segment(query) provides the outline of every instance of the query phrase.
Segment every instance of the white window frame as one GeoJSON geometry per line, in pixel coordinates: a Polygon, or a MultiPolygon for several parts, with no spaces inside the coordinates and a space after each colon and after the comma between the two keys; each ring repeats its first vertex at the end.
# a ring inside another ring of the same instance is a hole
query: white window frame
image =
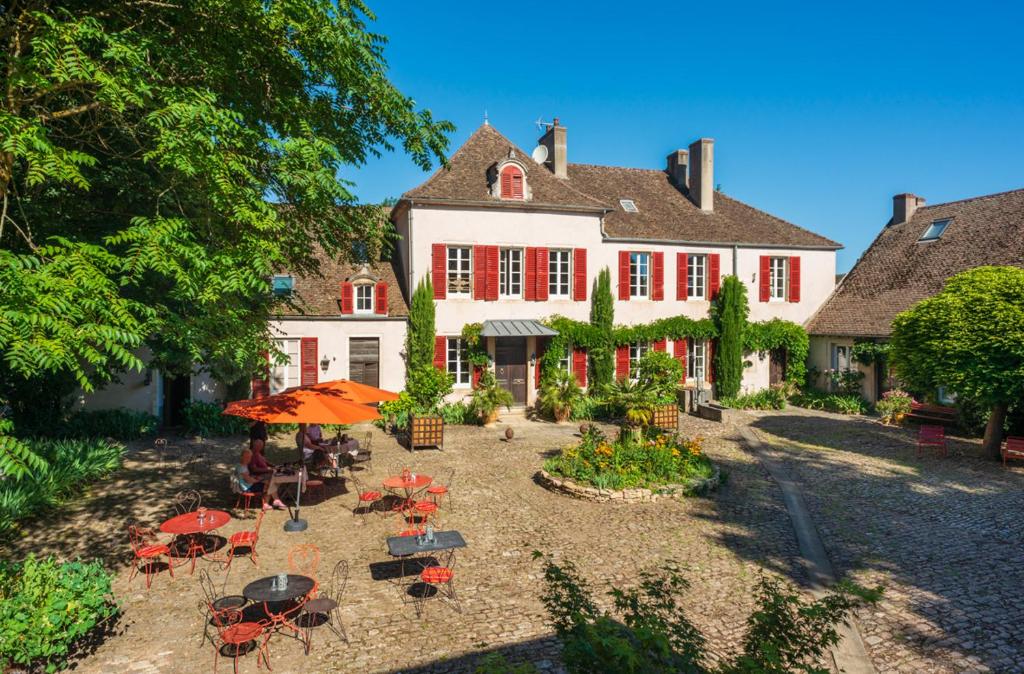
{"type": "Polygon", "coordinates": [[[466,388],[471,385],[472,377],[472,367],[468,360],[467,347],[463,339],[456,337],[448,337],[446,340],[446,365],[447,371],[455,378],[454,385],[457,388],[466,388]]]}
{"type": "Polygon", "coordinates": [[[567,343],[563,356],[559,360],[559,367],[567,372],[572,372],[571,363],[572,362],[571,355],[571,348],[567,343]]]}
{"type": "Polygon", "coordinates": [[[652,256],[650,252],[642,251],[630,251],[629,256],[629,267],[630,299],[650,299],[651,293],[651,264],[652,256]]]}
{"type": "Polygon", "coordinates": [[[639,374],[638,369],[639,361],[647,352],[651,350],[651,345],[648,343],[638,342],[629,344],[629,379],[636,382],[639,374]]]}
{"type": "Polygon", "coordinates": [[[769,257],[769,300],[780,302],[786,301],[787,297],[789,273],[789,261],[787,257],[769,257]]]}
{"type": "Polygon", "coordinates": [[[687,299],[704,300],[707,298],[707,285],[708,277],[707,270],[708,254],[688,254],[687,259],[687,299]]]}
{"type": "Polygon", "coordinates": [[[502,247],[499,252],[499,296],[505,298],[518,298],[522,297],[523,275],[523,264],[524,252],[522,248],[510,248],[502,247]]]}
{"type": "Polygon", "coordinates": [[[300,338],[284,338],[282,339],[275,339],[276,347],[288,357],[288,361],[282,364],[272,363],[270,368],[269,389],[272,395],[301,384],[300,360],[300,338]]]}
{"type": "Polygon", "coordinates": [[[933,220],[922,234],[918,240],[920,242],[934,241],[940,239],[948,227],[951,222],[952,218],[942,218],[933,220]],[[934,230],[939,230],[930,236],[928,234],[934,230]]]}
{"type": "Polygon", "coordinates": [[[628,199],[624,198],[619,200],[620,205],[625,212],[630,213],[638,213],[639,210],[635,203],[634,199],[628,199]]]}
{"type": "Polygon", "coordinates": [[[472,251],[472,246],[453,246],[446,247],[446,276],[445,280],[447,296],[462,297],[470,297],[472,293],[473,278],[472,251]],[[462,286],[461,291],[458,287],[462,286]]]}
{"type": "Polygon", "coordinates": [[[851,346],[847,344],[832,343],[830,351],[830,361],[831,369],[835,371],[848,371],[852,369],[851,346]]]}
{"type": "Polygon", "coordinates": [[[686,365],[686,379],[689,381],[707,381],[707,344],[706,340],[701,340],[689,339],[687,342],[686,365]]]}
{"type": "Polygon", "coordinates": [[[572,251],[568,249],[548,249],[548,298],[570,298],[572,285],[572,251]]]}
{"type": "Polygon", "coordinates": [[[373,314],[375,309],[374,304],[375,296],[374,284],[364,283],[354,285],[354,313],[359,314],[373,314]]]}

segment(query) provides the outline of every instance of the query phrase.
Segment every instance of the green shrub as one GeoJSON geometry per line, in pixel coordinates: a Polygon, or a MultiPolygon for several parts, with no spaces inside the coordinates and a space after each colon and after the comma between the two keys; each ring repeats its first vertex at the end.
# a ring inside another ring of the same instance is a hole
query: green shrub
{"type": "Polygon", "coordinates": [[[410,371],[407,383],[406,390],[419,409],[425,412],[435,412],[446,396],[452,393],[454,377],[445,370],[441,370],[430,364],[410,371]]]}
{"type": "Polygon", "coordinates": [[[505,656],[499,653],[492,653],[485,656],[478,661],[474,670],[474,674],[536,674],[539,670],[532,664],[527,662],[514,664],[509,662],[505,656]]]}
{"type": "Polygon", "coordinates": [[[910,413],[913,400],[912,396],[908,393],[898,389],[894,389],[884,393],[881,399],[876,402],[875,408],[884,423],[888,424],[893,422],[898,415],[910,413]]]}
{"type": "Polygon", "coordinates": [[[718,400],[724,406],[735,409],[776,410],[786,409],[786,394],[779,388],[768,388],[749,394],[744,394],[733,397],[723,397],[718,400]]]}
{"type": "Polygon", "coordinates": [[[120,467],[124,450],[123,446],[97,438],[87,439],[43,440],[38,439],[26,441],[32,451],[46,461],[46,469],[32,470],[19,479],[8,478],[0,480],[0,540],[10,535],[16,523],[37,512],[60,505],[68,496],[80,494],[89,484],[120,467]]]}
{"type": "Polygon", "coordinates": [[[857,395],[830,393],[811,389],[791,396],[789,400],[791,404],[809,409],[821,410],[843,414],[856,415],[866,414],[869,410],[869,405],[861,396],[857,395]]]}
{"type": "Polygon", "coordinates": [[[656,404],[668,404],[675,403],[677,399],[677,391],[683,375],[682,366],[678,360],[664,351],[649,350],[638,361],[637,382],[640,386],[649,390],[656,404]]]}
{"type": "Polygon", "coordinates": [[[619,489],[681,483],[695,477],[706,478],[713,474],[713,466],[703,453],[701,439],[687,439],[650,429],[639,440],[627,435],[613,442],[608,440],[600,430],[592,427],[585,432],[582,440],[576,445],[562,449],[559,454],[546,460],[543,468],[549,473],[569,478],[579,483],[602,489],[619,489]]]}
{"type": "Polygon", "coordinates": [[[150,413],[122,408],[98,410],[80,410],[73,413],[56,429],[40,429],[42,435],[49,437],[82,438],[111,438],[122,441],[129,441],[155,435],[160,421],[150,413]]]}
{"type": "Polygon", "coordinates": [[[511,405],[515,402],[511,392],[499,386],[493,373],[489,370],[483,370],[477,385],[472,392],[469,407],[470,413],[485,422],[502,407],[510,410],[511,405]]]}
{"type": "Polygon", "coordinates": [[[400,429],[408,428],[410,414],[421,411],[416,402],[407,391],[401,391],[397,400],[382,402],[377,409],[383,418],[373,422],[385,431],[392,416],[394,419],[393,423],[395,428],[400,429]]]}
{"type": "Polygon", "coordinates": [[[206,437],[224,437],[246,433],[252,421],[241,417],[222,414],[223,409],[221,405],[214,403],[199,401],[187,401],[183,407],[182,416],[187,434],[198,435],[206,437]]]}
{"type": "Polygon", "coordinates": [[[479,420],[478,416],[472,413],[469,407],[463,402],[459,401],[454,403],[449,403],[441,405],[438,411],[446,424],[473,425],[477,424],[479,420]]]}
{"type": "Polygon", "coordinates": [[[53,672],[62,669],[73,646],[102,622],[118,613],[111,591],[112,574],[105,571],[100,561],[59,563],[52,557],[40,560],[31,555],[20,563],[0,562],[0,670],[14,665],[53,672]]]}
{"type": "Polygon", "coordinates": [[[582,405],[586,397],[575,375],[560,367],[545,373],[542,379],[541,386],[538,392],[537,407],[540,411],[558,421],[562,421],[573,418],[574,409],[582,405]]]}

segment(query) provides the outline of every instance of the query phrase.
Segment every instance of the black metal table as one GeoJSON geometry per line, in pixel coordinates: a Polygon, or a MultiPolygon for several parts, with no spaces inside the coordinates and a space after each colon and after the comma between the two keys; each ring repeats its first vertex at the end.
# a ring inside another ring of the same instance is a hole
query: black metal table
{"type": "Polygon", "coordinates": [[[466,547],[466,543],[460,532],[454,530],[434,532],[434,540],[429,542],[418,536],[397,536],[388,538],[387,543],[389,554],[396,557],[403,557],[416,554],[466,547]]]}
{"type": "Polygon", "coordinates": [[[303,598],[313,590],[315,583],[314,579],[302,575],[288,574],[288,582],[284,589],[274,589],[277,576],[269,576],[252,582],[245,586],[242,592],[243,596],[251,601],[263,603],[264,611],[271,620],[271,628],[286,627],[293,631],[305,643],[302,630],[289,619],[290,615],[298,612],[301,604],[284,610],[280,612],[275,612],[270,609],[270,604],[297,600],[303,598]]]}

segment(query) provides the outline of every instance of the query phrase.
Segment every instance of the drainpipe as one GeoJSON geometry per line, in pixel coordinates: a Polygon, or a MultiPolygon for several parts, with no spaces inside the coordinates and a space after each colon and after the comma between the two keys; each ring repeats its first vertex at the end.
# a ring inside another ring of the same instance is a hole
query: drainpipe
{"type": "Polygon", "coordinates": [[[408,211],[408,240],[406,244],[408,267],[407,273],[408,277],[407,286],[408,297],[411,304],[412,293],[415,291],[414,281],[413,260],[413,249],[412,245],[413,241],[413,204],[410,200],[408,211]]]}
{"type": "Polygon", "coordinates": [[[739,279],[738,268],[738,246],[734,244],[732,248],[732,271],[733,275],[739,279]]]}

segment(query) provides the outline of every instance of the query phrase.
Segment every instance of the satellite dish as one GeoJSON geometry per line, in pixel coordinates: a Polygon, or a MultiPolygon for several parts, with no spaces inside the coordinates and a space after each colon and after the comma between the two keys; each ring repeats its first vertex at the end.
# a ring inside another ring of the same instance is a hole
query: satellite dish
{"type": "Polygon", "coordinates": [[[543,164],[547,161],[548,157],[548,148],[543,145],[539,145],[532,151],[531,155],[534,161],[539,164],[543,164]]]}

